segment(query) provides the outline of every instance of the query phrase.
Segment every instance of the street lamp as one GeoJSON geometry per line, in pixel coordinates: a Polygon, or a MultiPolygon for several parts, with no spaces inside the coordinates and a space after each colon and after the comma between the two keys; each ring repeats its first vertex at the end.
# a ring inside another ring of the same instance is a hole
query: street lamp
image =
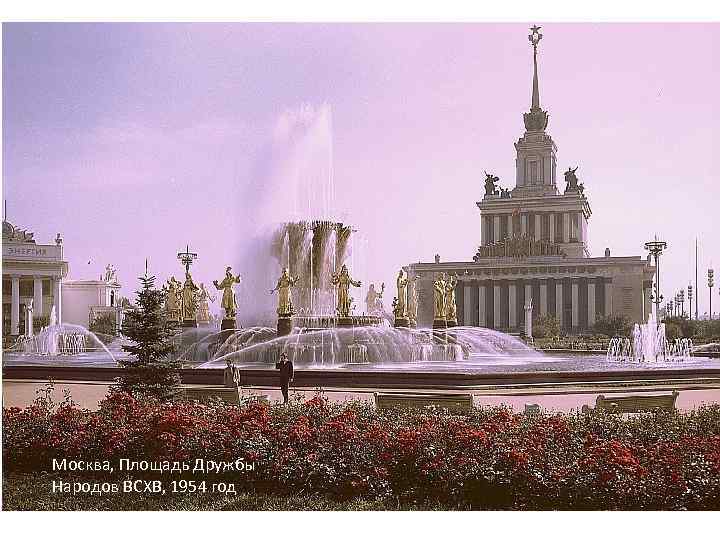
{"type": "Polygon", "coordinates": [[[684,318],[684,310],[685,290],[683,289],[682,288],[679,294],[680,308],[680,316],[684,318]]]}
{"type": "Polygon", "coordinates": [[[689,310],[689,317],[691,321],[692,319],[692,307],[693,291],[693,287],[691,283],[690,285],[689,283],[687,291],[688,290],[689,310]]]}
{"type": "Polygon", "coordinates": [[[655,311],[656,319],[659,314],[660,305],[663,299],[663,295],[660,294],[660,275],[659,258],[665,248],[667,250],[667,243],[663,241],[659,241],[656,236],[654,241],[651,241],[644,244],[645,249],[649,251],[649,253],[654,259],[656,270],[654,290],[651,290],[650,301],[655,304],[655,311]]]}
{"type": "Polygon", "coordinates": [[[713,314],[712,309],[712,289],[714,285],[714,269],[708,269],[708,275],[709,299],[709,317],[711,321],[713,314]]]}

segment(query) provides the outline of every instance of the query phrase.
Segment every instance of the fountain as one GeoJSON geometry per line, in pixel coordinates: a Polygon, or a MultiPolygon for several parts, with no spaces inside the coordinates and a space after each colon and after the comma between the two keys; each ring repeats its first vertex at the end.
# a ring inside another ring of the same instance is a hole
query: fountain
{"type": "Polygon", "coordinates": [[[692,340],[688,338],[679,338],[670,343],[666,337],[664,323],[657,323],[654,313],[651,313],[648,318],[648,322],[644,324],[635,324],[632,333],[632,339],[625,337],[615,337],[611,340],[606,356],[607,360],[625,362],[681,362],[689,358],[692,354],[692,340]]]}
{"type": "Polygon", "coordinates": [[[7,351],[6,359],[13,363],[19,360],[19,363],[25,363],[44,358],[46,363],[50,358],[65,357],[83,357],[84,361],[95,361],[100,364],[108,364],[115,365],[115,358],[113,354],[98,336],[84,327],[79,325],[57,322],[56,309],[53,305],[49,319],[49,326],[42,328],[38,334],[20,336],[11,348],[7,351]]]}
{"type": "MultiPolygon", "coordinates": [[[[288,268],[290,275],[298,276],[298,282],[294,289],[293,300],[295,311],[292,321],[292,327],[311,328],[331,328],[337,326],[337,318],[336,308],[337,300],[335,288],[332,283],[332,275],[343,266],[351,253],[350,240],[352,233],[356,231],[347,225],[329,220],[314,220],[284,223],[276,232],[273,242],[273,253],[276,261],[281,268],[288,268]]],[[[353,326],[375,326],[383,324],[383,318],[371,315],[351,316],[353,326]]]]}

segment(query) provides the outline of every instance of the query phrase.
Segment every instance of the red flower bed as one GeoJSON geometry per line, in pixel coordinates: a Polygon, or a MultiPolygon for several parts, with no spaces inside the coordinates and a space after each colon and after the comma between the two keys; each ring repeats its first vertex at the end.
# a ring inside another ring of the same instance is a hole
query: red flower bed
{"type": "Polygon", "coordinates": [[[604,414],[524,416],[501,408],[484,408],[463,416],[435,411],[381,412],[361,403],[330,405],[321,397],[290,407],[262,405],[233,406],[222,404],[140,402],[125,394],[112,394],[93,413],[66,403],[54,407],[44,399],[25,409],[3,409],[3,458],[6,471],[48,471],[54,459],[109,460],[116,468],[120,459],[155,461],[193,461],[197,459],[232,462],[240,459],[255,465],[251,471],[229,471],[219,475],[244,488],[281,494],[303,490],[330,494],[338,498],[361,496],[424,503],[439,502],[465,508],[568,509],[720,509],[720,406],[703,407],[691,413],[654,413],[626,419],[604,414]]]}

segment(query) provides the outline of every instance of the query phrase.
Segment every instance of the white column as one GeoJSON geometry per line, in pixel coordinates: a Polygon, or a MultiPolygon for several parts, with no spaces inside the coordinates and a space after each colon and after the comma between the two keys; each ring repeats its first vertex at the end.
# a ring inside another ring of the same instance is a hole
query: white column
{"type": "Polygon", "coordinates": [[[540,315],[543,316],[547,315],[547,283],[544,279],[540,284],[540,315]]]}
{"type": "Polygon", "coordinates": [[[571,285],[572,289],[572,294],[571,298],[572,304],[572,318],[571,323],[573,329],[577,328],[579,324],[579,285],[577,281],[573,280],[571,285]]]}
{"type": "Polygon", "coordinates": [[[595,313],[596,309],[595,296],[595,282],[591,280],[588,284],[588,327],[591,329],[595,322],[595,313]]]}
{"type": "Polygon", "coordinates": [[[526,213],[522,213],[521,216],[521,235],[524,236],[528,234],[528,214],[526,213]]]}
{"type": "Polygon", "coordinates": [[[494,329],[500,328],[499,321],[500,323],[500,304],[501,300],[500,285],[495,283],[493,286],[494,304],[493,308],[494,320],[494,329]]]}
{"type": "Polygon", "coordinates": [[[43,315],[43,307],[42,282],[42,278],[36,277],[33,282],[34,290],[34,298],[33,302],[34,316],[38,317],[43,315]]]}
{"type": "Polygon", "coordinates": [[[479,304],[478,309],[478,326],[483,327],[487,327],[486,310],[485,285],[481,283],[478,287],[479,304]]]}
{"type": "Polygon", "coordinates": [[[501,228],[500,224],[501,222],[501,217],[500,215],[496,215],[492,217],[494,221],[493,227],[494,235],[494,242],[498,242],[500,240],[501,228]]]}
{"type": "Polygon", "coordinates": [[[513,281],[509,285],[509,292],[508,296],[509,300],[509,327],[514,329],[517,325],[517,315],[516,310],[517,306],[516,289],[516,285],[513,281]]]}
{"type": "Polygon", "coordinates": [[[550,212],[549,217],[549,227],[550,241],[554,243],[555,241],[555,214],[550,212]]]}
{"type": "Polygon", "coordinates": [[[11,289],[11,327],[10,331],[11,335],[15,336],[19,335],[19,321],[20,313],[19,308],[20,290],[20,280],[19,276],[12,276],[11,289]]]}
{"type": "Polygon", "coordinates": [[[524,306],[528,304],[529,301],[532,297],[532,286],[529,284],[525,284],[525,293],[524,306]]]}
{"type": "Polygon", "coordinates": [[[566,212],[562,213],[563,225],[563,242],[567,244],[570,240],[570,214],[566,212]]]}
{"type": "Polygon", "coordinates": [[[555,288],[556,310],[556,316],[560,324],[561,328],[563,324],[563,282],[559,279],[555,279],[555,288]]]}
{"type": "Polygon", "coordinates": [[[513,235],[513,215],[508,213],[507,220],[508,237],[512,237],[513,235]]]}
{"type": "Polygon", "coordinates": [[[578,212],[577,216],[578,220],[578,224],[577,235],[578,241],[580,242],[584,241],[583,230],[582,224],[583,222],[583,216],[582,212],[578,212]]]}
{"type": "Polygon", "coordinates": [[[605,281],[605,315],[608,316],[612,315],[613,311],[612,306],[612,283],[608,281],[605,281]]]}
{"type": "Polygon", "coordinates": [[[536,212],[535,217],[535,237],[534,235],[535,240],[540,240],[541,238],[542,223],[541,218],[542,220],[542,215],[536,212]]]}
{"type": "Polygon", "coordinates": [[[472,326],[472,317],[471,294],[472,290],[470,285],[466,283],[463,287],[463,326],[472,326]]]}
{"type": "Polygon", "coordinates": [[[61,278],[57,277],[53,279],[53,305],[55,305],[57,322],[59,325],[62,321],[62,311],[61,292],[62,294],[61,285],[61,278]]]}

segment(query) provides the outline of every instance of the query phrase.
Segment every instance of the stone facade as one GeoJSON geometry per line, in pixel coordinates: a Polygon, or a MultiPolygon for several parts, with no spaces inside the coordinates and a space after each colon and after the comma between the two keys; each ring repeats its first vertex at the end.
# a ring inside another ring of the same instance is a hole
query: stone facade
{"type": "Polygon", "coordinates": [[[569,258],[560,256],[537,256],[519,260],[505,257],[483,259],[473,262],[416,263],[407,267],[410,275],[417,275],[419,300],[418,325],[422,327],[431,326],[433,321],[432,284],[436,275],[441,272],[459,276],[456,291],[458,324],[464,326],[481,326],[519,334],[525,324],[523,308],[532,298],[533,317],[551,315],[558,318],[566,333],[590,333],[595,321],[602,316],[620,314],[635,322],[645,320],[651,308],[649,294],[654,268],[640,257],[569,258]]]}

